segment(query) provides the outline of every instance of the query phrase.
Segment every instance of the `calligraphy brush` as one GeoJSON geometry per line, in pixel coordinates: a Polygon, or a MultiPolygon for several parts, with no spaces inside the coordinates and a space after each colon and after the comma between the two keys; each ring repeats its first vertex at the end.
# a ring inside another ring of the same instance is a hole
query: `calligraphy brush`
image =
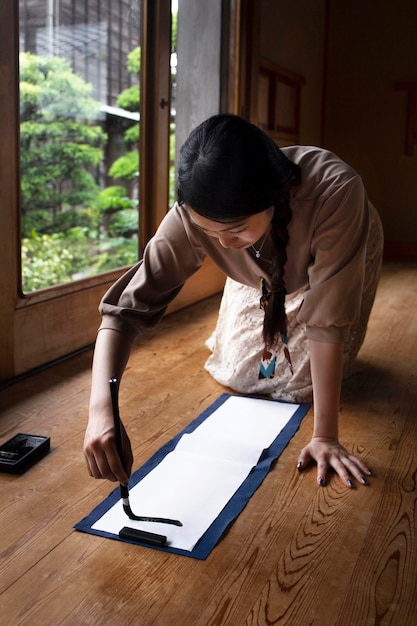
{"type": "MultiPolygon", "coordinates": [[[[116,443],[118,455],[123,466],[123,447],[122,440],[121,423],[118,404],[118,383],[116,378],[112,378],[109,382],[111,394],[116,443]]],[[[164,523],[179,526],[184,525],[179,521],[165,518],[142,516],[138,516],[134,514],[130,506],[129,499],[129,491],[127,483],[120,483],[120,493],[125,513],[130,519],[138,521],[147,522],[164,523]]]]}

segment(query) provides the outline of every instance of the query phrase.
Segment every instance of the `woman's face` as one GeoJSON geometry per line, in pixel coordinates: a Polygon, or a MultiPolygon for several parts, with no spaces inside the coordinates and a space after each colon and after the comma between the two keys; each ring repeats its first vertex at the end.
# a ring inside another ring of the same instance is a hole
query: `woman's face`
{"type": "Polygon", "coordinates": [[[239,218],[234,221],[220,222],[208,219],[200,215],[189,207],[186,207],[193,223],[200,229],[208,235],[218,239],[221,245],[225,248],[229,248],[235,250],[249,248],[261,239],[268,231],[274,212],[274,206],[271,207],[259,213],[245,217],[239,218]]]}

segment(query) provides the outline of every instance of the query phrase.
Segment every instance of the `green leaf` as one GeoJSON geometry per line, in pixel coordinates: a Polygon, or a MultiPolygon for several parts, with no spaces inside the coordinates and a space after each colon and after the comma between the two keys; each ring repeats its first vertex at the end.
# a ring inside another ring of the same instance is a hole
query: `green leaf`
{"type": "Polygon", "coordinates": [[[131,180],[138,176],[139,172],[139,155],[138,151],[131,151],[118,158],[112,165],[109,171],[110,176],[116,179],[124,179],[131,180]]]}

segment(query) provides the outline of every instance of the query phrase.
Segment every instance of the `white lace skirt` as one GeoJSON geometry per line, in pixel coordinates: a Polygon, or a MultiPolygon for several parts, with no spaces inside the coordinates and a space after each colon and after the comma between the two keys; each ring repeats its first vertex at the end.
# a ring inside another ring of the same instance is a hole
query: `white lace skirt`
{"type": "MultiPolygon", "coordinates": [[[[259,307],[260,291],[227,278],[215,330],[206,343],[212,353],[205,364],[206,369],[216,381],[240,393],[268,395],[275,399],[301,403],[312,401],[312,386],[310,368],[308,342],[304,325],[297,323],[296,316],[303,299],[303,291],[292,294],[286,298],[286,309],[288,321],[288,345],[295,374],[291,374],[282,349],[278,350],[275,376],[271,379],[258,379],[259,369],[264,345],[262,336],[263,312],[259,307]]],[[[367,249],[365,277],[360,318],[357,324],[352,327],[344,349],[345,376],[346,375],[364,340],[380,274],[383,245],[383,232],[378,214],[372,208],[370,232],[367,249]]]]}

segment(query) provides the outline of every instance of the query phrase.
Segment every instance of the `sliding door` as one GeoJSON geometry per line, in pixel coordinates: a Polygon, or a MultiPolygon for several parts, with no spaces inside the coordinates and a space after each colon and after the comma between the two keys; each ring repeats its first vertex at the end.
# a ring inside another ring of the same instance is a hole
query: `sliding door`
{"type": "Polygon", "coordinates": [[[158,117],[153,146],[154,158],[165,161],[169,131],[169,109],[159,108],[159,100],[170,95],[170,4],[168,0],[145,2],[137,0],[21,0],[0,4],[0,100],[2,135],[0,146],[0,255],[1,261],[0,380],[4,380],[78,350],[92,343],[99,323],[98,302],[109,285],[130,265],[140,258],[144,240],[140,230],[151,220],[150,215],[165,212],[168,204],[168,167],[159,172],[159,191],[146,213],[141,204],[140,181],[147,154],[142,154],[141,131],[141,100],[147,92],[147,110],[157,107],[158,117]],[[151,56],[155,65],[146,73],[142,68],[151,56]],[[164,54],[152,54],[155,49],[163,50],[164,54]]]}
{"type": "MultiPolygon", "coordinates": [[[[0,144],[0,294],[0,381],[5,381],[93,344],[99,323],[98,304],[105,291],[125,269],[140,258],[142,250],[175,199],[175,167],[179,146],[195,124],[220,109],[222,76],[225,65],[221,56],[222,22],[226,1],[207,2],[184,0],[21,0],[0,3],[0,100],[2,140],[0,144]]],[[[170,310],[195,301],[222,289],[224,277],[208,262],[196,278],[189,281],[170,310]]]]}

